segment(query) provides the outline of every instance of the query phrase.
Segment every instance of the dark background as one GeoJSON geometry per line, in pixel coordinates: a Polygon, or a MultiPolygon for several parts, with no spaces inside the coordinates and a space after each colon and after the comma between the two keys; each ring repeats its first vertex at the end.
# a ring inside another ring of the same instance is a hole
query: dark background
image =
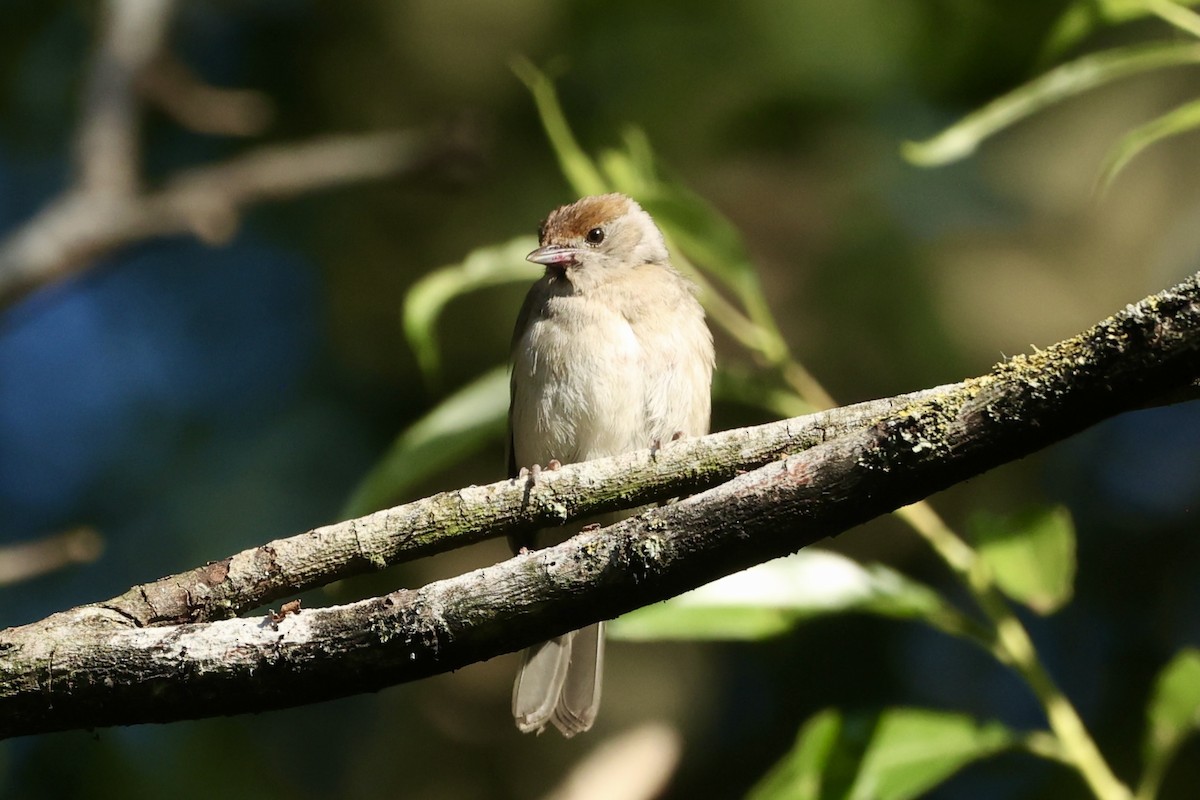
{"type": "MultiPolygon", "coordinates": [[[[1032,0],[746,0],[742,2],[325,2],[186,3],[173,26],[172,50],[212,84],[260,89],[277,104],[270,132],[252,142],[190,134],[152,109],[144,116],[144,170],[150,182],[181,167],[215,161],[262,142],[472,119],[483,146],[467,163],[257,207],[229,245],[214,249],[185,238],[153,240],[115,252],[77,279],[44,288],[0,313],[0,542],[17,542],[80,524],[96,526],[106,547],[99,561],[0,589],[0,626],[16,624],[335,519],[342,503],[396,433],[440,400],[423,382],[398,324],[401,299],[413,280],[477,247],[533,231],[549,209],[572,198],[509,59],[521,53],[554,71],[567,115],[586,148],[616,145],[625,123],[644,128],[669,173],[724,211],[742,231],[794,353],[845,403],[960,380],[1008,356],[1051,343],[1196,270],[1200,225],[1194,134],[1161,144],[1134,162],[1102,199],[1091,190],[1106,149],[1125,131],[1196,92],[1196,72],[1166,72],[1121,83],[1035,116],[958,166],[925,172],[901,161],[900,142],[925,136],[1036,73],[1044,37],[1065,4],[1032,0]]],[[[513,657],[373,695],[258,716],[33,737],[0,744],[0,793],[7,797],[179,797],[515,798],[544,795],[588,749],[638,722],[663,719],[682,733],[685,751],[669,797],[739,797],[787,749],[804,718],[830,704],[855,710],[898,703],[964,711],[1026,729],[1045,725],[1025,687],[979,652],[916,626],[848,616],[815,623],[765,645],[612,644],[604,711],[596,731],[573,741],[518,736],[507,714],[513,657]]],[[[1195,404],[1131,414],[934,498],[953,526],[979,509],[1002,513],[1051,501],[1069,504],[1080,531],[1077,600],[1054,618],[1028,620],[1040,651],[1124,779],[1137,776],[1144,701],[1154,674],[1179,647],[1200,642],[1200,549],[1193,507],[1200,499],[1200,417],[1195,404]]],[[[92,3],[2,0],[0,7],[0,233],[17,228],[72,178],[69,158],[98,10],[92,3]]],[[[451,304],[440,328],[449,390],[504,360],[521,288],[482,291],[451,304]]],[[[1077,778],[1031,758],[1007,756],[971,768],[938,791],[941,798],[1083,797],[1077,778]]],[[[902,525],[884,520],[843,535],[834,547],[948,586],[946,573],[902,525]]],[[[415,585],[504,557],[497,542],[344,584],[306,598],[309,606],[415,585]]],[[[500,441],[426,484],[414,495],[502,476],[500,441]]],[[[1200,753],[1193,742],[1167,783],[1166,797],[1190,797],[1200,753]]],[[[718,403],[715,429],[762,420],[759,411],[718,403]]],[[[1148,24],[1094,38],[1093,46],[1171,34],[1148,24]]],[[[743,364],[747,357],[722,341],[721,362],[743,364]]]]}

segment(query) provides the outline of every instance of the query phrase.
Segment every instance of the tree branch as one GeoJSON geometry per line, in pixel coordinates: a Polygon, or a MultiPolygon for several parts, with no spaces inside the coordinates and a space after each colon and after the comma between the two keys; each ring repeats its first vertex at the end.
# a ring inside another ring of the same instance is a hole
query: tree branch
{"type": "Polygon", "coordinates": [[[306,142],[262,147],[221,163],[179,171],[154,192],[143,189],[140,178],[139,89],[191,127],[236,134],[251,133],[263,125],[271,112],[265,98],[255,92],[216,90],[201,85],[167,50],[167,35],[176,0],[108,0],[104,6],[95,51],[88,69],[80,119],[74,145],[75,183],[0,242],[0,309],[38,286],[84,271],[100,257],[120,247],[154,237],[192,234],[209,244],[224,244],[235,234],[241,213],[252,204],[341,185],[414,172],[438,159],[474,149],[474,131],[461,122],[422,134],[401,131],[323,136],[306,142]]]}
{"type": "Polygon", "coordinates": [[[484,486],[466,487],[268,543],[202,567],[134,587],[119,596],[95,605],[113,610],[142,627],[224,619],[328,583],[525,530],[554,526],[602,513],[662,501],[711,488],[743,472],[822,443],[926,397],[952,391],[957,387],[943,387],[678,442],[656,451],[648,449],[542,472],[537,481],[506,480],[484,486]]]}
{"type": "Polygon", "coordinates": [[[223,163],[183,171],[170,178],[159,191],[106,197],[83,189],[68,190],[0,244],[0,306],[14,301],[34,287],[86,269],[101,256],[121,246],[150,238],[190,233],[210,244],[224,244],[235,234],[242,210],[252,204],[329,187],[415,171],[449,148],[445,142],[429,135],[396,131],[354,135],[329,136],[306,142],[262,147],[223,163]]]}
{"type": "Polygon", "coordinates": [[[136,189],[139,173],[138,99],[134,89],[136,81],[148,64],[164,46],[175,3],[171,0],[107,0],[102,11],[102,26],[88,72],[84,95],[83,110],[76,141],[76,164],[79,190],[99,199],[132,195],[136,189]]]}
{"type": "Polygon", "coordinates": [[[29,541],[0,545],[0,586],[10,585],[44,575],[70,565],[94,561],[99,558],[104,548],[103,537],[94,529],[87,526],[81,526],[29,541]]]}
{"type": "MultiPolygon", "coordinates": [[[[1187,385],[1200,373],[1200,280],[1200,275],[1126,309],[1084,333],[1033,355],[1016,357],[967,382],[886,403],[882,416],[782,460],[774,460],[684,500],[468,574],[365,601],[282,616],[145,626],[145,619],[125,611],[138,592],[156,609],[157,590],[144,587],[109,603],[78,608],[33,624],[0,632],[0,736],[266,710],[348,695],[450,671],[683,592],[724,575],[788,553],[1072,435],[1088,426],[1187,385]]],[[[421,553],[445,544],[434,532],[443,526],[460,541],[589,511],[638,505],[648,497],[603,482],[583,500],[559,491],[620,465],[641,463],[645,453],[563,470],[535,486],[512,481],[466,489],[303,535],[313,562],[345,547],[347,536],[360,538],[356,557],[342,564],[381,563],[387,552],[421,553]],[[483,509],[498,498],[509,504],[517,497],[518,512],[483,509]]],[[[754,451],[753,428],[669,446],[650,459],[655,465],[687,451],[706,470],[710,454],[729,444],[729,452],[754,451]]],[[[210,571],[209,591],[227,581],[243,554],[187,575],[210,571]]],[[[267,576],[279,565],[278,542],[253,552],[267,576]]],[[[676,464],[672,487],[694,485],[693,464],[676,464]]],[[[235,592],[221,601],[231,610],[253,603],[235,592]]],[[[820,429],[797,420],[785,423],[820,439],[820,429]]]]}

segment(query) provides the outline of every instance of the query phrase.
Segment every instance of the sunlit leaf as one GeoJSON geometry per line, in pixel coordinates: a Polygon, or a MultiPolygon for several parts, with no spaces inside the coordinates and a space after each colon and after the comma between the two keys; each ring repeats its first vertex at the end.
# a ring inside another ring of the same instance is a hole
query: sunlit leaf
{"type": "Polygon", "coordinates": [[[819,800],[824,797],[836,797],[827,778],[830,762],[842,730],[842,715],[835,709],[826,709],[814,715],[803,725],[793,747],[746,796],[746,800],[819,800]]]}
{"type": "Polygon", "coordinates": [[[444,307],[456,297],[484,288],[511,283],[529,283],[537,278],[541,268],[526,261],[525,257],[538,243],[533,236],[521,236],[503,244],[479,248],[470,253],[459,263],[445,266],[428,273],[411,287],[405,298],[403,309],[403,329],[427,380],[436,380],[440,365],[436,335],[437,320],[444,307]]]}
{"type": "Polygon", "coordinates": [[[1200,728],[1200,649],[1187,649],[1178,654],[1160,673],[1147,712],[1147,728],[1143,745],[1145,772],[1138,797],[1153,797],[1171,760],[1186,737],[1200,728]]]}
{"type": "MultiPolygon", "coordinates": [[[[343,518],[357,517],[387,506],[401,499],[411,487],[502,436],[505,429],[509,397],[507,370],[499,366],[448,397],[397,437],[389,450],[358,486],[343,511],[343,518]]],[[[497,464],[497,476],[502,467],[497,464]]]]}
{"type": "MultiPolygon", "coordinates": [[[[1098,29],[1150,16],[1155,12],[1145,0],[1077,0],[1062,13],[1049,35],[1043,53],[1045,60],[1054,59],[1081,42],[1098,29]]],[[[1200,0],[1167,0],[1187,6],[1199,4],[1200,0]]]]}
{"type": "Polygon", "coordinates": [[[748,255],[739,232],[733,224],[700,197],[677,185],[658,184],[655,193],[641,198],[644,207],[692,261],[740,294],[758,289],[757,273],[748,255]]]}
{"type": "Polygon", "coordinates": [[[1042,614],[1052,613],[1067,603],[1072,595],[1076,564],[1075,530],[1069,511],[1061,506],[1031,510],[1008,516],[981,513],[971,516],[969,527],[975,539],[979,553],[991,570],[1000,588],[1011,597],[1042,614]]]}
{"type": "Polygon", "coordinates": [[[904,800],[919,797],[970,763],[993,755],[1017,744],[1019,739],[1008,728],[997,722],[980,723],[967,715],[912,708],[896,708],[883,711],[871,732],[869,744],[860,766],[857,778],[848,796],[857,800],[904,800]]]}
{"type": "Polygon", "coordinates": [[[1200,37],[1200,16],[1184,7],[1186,0],[1143,0],[1145,7],[1152,13],[1179,29],[1193,36],[1200,37]]]}
{"type": "Polygon", "coordinates": [[[1200,100],[1193,100],[1127,133],[1110,151],[1101,175],[1101,183],[1106,188],[1110,185],[1120,171],[1137,155],[1151,145],[1165,138],[1193,130],[1200,127],[1200,100]]]}
{"type": "Polygon", "coordinates": [[[593,161],[586,154],[574,136],[559,103],[552,80],[525,58],[513,60],[512,67],[517,76],[527,87],[533,96],[541,121],[564,174],[576,193],[581,196],[601,194],[611,190],[593,161]]]}
{"type": "Polygon", "coordinates": [[[922,796],[968,764],[1021,744],[1021,738],[997,722],[980,723],[966,715],[911,708],[890,708],[876,714],[859,714],[843,718],[838,711],[826,710],[814,715],[803,727],[795,745],[748,795],[751,800],[905,800],[922,796]]]}
{"type": "Polygon", "coordinates": [[[655,171],[653,153],[646,136],[640,129],[630,128],[624,132],[625,149],[610,149],[603,152],[600,158],[600,166],[603,172],[608,178],[609,184],[616,190],[635,197],[643,197],[649,193],[655,191],[658,181],[655,171]]]}
{"type": "Polygon", "coordinates": [[[946,612],[946,606],[934,591],[882,565],[864,566],[839,554],[810,548],[790,557],[766,563],[724,578],[664,602],[633,611],[610,624],[610,636],[627,639],[750,640],[778,635],[802,622],[823,615],[852,612],[863,612],[904,619],[934,619],[946,612]]]}
{"type": "Polygon", "coordinates": [[[959,160],[972,154],[981,142],[1003,129],[1057,102],[1121,78],[1164,67],[1200,63],[1200,45],[1189,43],[1154,43],[1113,49],[1079,58],[1056,68],[991,102],[930,139],[920,142],[906,142],[901,148],[906,159],[919,166],[939,166],[959,160]]]}

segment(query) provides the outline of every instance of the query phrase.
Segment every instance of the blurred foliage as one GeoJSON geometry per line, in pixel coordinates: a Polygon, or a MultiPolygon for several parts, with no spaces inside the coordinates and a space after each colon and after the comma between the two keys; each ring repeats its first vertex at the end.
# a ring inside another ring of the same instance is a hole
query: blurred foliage
{"type": "Polygon", "coordinates": [[[899,619],[921,619],[937,627],[954,613],[933,590],[881,565],[865,566],[834,552],[811,549],[731,575],[670,600],[637,610],[613,621],[608,630],[609,638],[635,640],[671,639],[690,640],[752,640],[782,635],[794,627],[818,616],[861,612],[899,619]]]}
{"type": "Polygon", "coordinates": [[[1062,507],[1032,510],[1003,517],[980,512],[968,519],[968,528],[975,542],[982,560],[993,573],[997,583],[1008,596],[1043,614],[1056,612],[1071,599],[1076,569],[1076,536],[1070,512],[1062,507]]]}
{"type": "MultiPolygon", "coordinates": [[[[982,141],[1022,119],[1067,98],[1124,78],[1164,67],[1200,64],[1200,44],[1163,41],[1130,47],[1119,47],[1074,59],[995,100],[929,140],[904,144],[905,156],[916,165],[939,166],[969,156],[982,141]]],[[[1047,51],[1052,57],[1072,47],[1101,25],[1118,24],[1154,15],[1194,38],[1200,38],[1200,16],[1185,7],[1196,3],[1177,0],[1076,0],[1064,13],[1048,39],[1047,51]]],[[[1123,136],[1107,155],[1100,181],[1107,188],[1130,160],[1155,142],[1200,128],[1200,101],[1190,101],[1123,136]]]]}
{"type": "MultiPolygon", "coordinates": [[[[172,240],[128,249],[80,280],[38,293],[0,317],[0,536],[10,542],[88,522],[106,538],[101,561],[0,590],[0,624],[15,624],[335,518],[347,503],[359,510],[503,475],[504,363],[521,292],[524,243],[549,209],[599,185],[632,191],[667,229],[681,264],[700,280],[720,346],[714,428],[797,414],[820,403],[806,365],[836,397],[852,401],[956,380],[1013,353],[1061,338],[1193,270],[1200,247],[1200,190],[1194,178],[1193,83],[1193,45],[1176,9],[1132,0],[896,0],[699,2],[319,3],[181,3],[172,46],[207,81],[263,90],[277,106],[271,142],[330,131],[438,124],[466,112],[486,135],[480,158],[388,185],[349,188],[257,211],[226,250],[172,240]],[[940,172],[914,169],[900,158],[899,142],[926,138],[961,117],[976,156],[940,172]],[[1139,53],[1138,70],[1086,76],[1057,96],[1029,93],[1045,76],[1123,57],[1139,53]],[[1121,176],[1099,202],[1092,197],[1098,164],[1121,176]],[[1009,91],[1001,126],[969,126],[1009,91]]],[[[679,729],[687,745],[669,797],[886,796],[1066,798],[1091,796],[1074,771],[1042,763],[1061,757],[1045,726],[1044,701],[995,657],[989,619],[931,551],[884,520],[840,537],[821,577],[844,575],[853,590],[816,597],[791,560],[765,566],[761,583],[793,589],[733,612],[723,586],[701,590],[722,630],[695,630],[690,598],[644,611],[671,644],[613,642],[604,710],[596,732],[569,742],[518,737],[507,716],[511,658],[370,696],[256,717],[39,737],[0,745],[0,792],[12,797],[210,795],[213,772],[238,777],[233,791],[258,797],[528,797],[544,795],[609,734],[656,717],[679,729]]],[[[1137,413],[937,497],[946,520],[989,529],[975,551],[1006,596],[1054,616],[1012,614],[1026,625],[1040,666],[1064,686],[1113,769],[1144,797],[1189,798],[1200,778],[1194,699],[1200,556],[1192,519],[1200,493],[1200,419],[1191,406],[1137,413]]],[[[80,89],[98,12],[95,3],[7,0],[0,32],[0,235],[29,218],[68,177],[80,89]]],[[[153,111],[145,117],[145,179],[232,154],[255,143],[196,136],[153,111]]],[[[330,588],[305,604],[413,586],[505,556],[493,542],[330,588]]]]}
{"type": "Polygon", "coordinates": [[[828,798],[871,798],[875,800],[907,800],[921,796],[967,764],[1017,745],[1020,738],[998,723],[978,724],[966,716],[920,709],[892,708],[873,716],[845,718],[833,709],[820,712],[805,724],[792,751],[750,793],[747,800],[820,800],[828,798]]]}
{"type": "Polygon", "coordinates": [[[1147,728],[1143,747],[1144,775],[1138,790],[1138,798],[1148,798],[1156,796],[1165,771],[1186,736],[1200,729],[1200,650],[1188,649],[1177,655],[1163,670],[1159,677],[1147,711],[1147,728]]]}

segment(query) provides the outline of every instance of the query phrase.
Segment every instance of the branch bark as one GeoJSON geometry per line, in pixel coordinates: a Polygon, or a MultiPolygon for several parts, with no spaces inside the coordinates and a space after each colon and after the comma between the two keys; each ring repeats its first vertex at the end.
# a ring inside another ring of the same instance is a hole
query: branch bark
{"type": "Polygon", "coordinates": [[[280,708],[373,690],[462,667],[686,591],[716,578],[790,552],[1056,442],[1095,423],[1189,385],[1200,372],[1200,273],[1177,287],[1145,299],[1068,341],[1000,364],[989,373],[956,385],[858,407],[804,418],[673,445],[655,454],[641,453],[546,473],[537,485],[515,481],[468,488],[274,543],[174,578],[136,588],[117,599],[60,613],[40,622],[0,632],[0,737],[72,728],[182,719],[280,708]],[[712,488],[600,530],[582,533],[562,544],[414,590],[290,615],[178,623],[245,609],[281,592],[478,538],[611,508],[636,506],[665,493],[693,490],[708,483],[712,488]],[[626,485],[615,476],[632,465],[635,475],[626,485]],[[789,445],[764,444],[773,435],[792,437],[789,445]],[[780,459],[789,446],[806,449],[780,459]]]}

